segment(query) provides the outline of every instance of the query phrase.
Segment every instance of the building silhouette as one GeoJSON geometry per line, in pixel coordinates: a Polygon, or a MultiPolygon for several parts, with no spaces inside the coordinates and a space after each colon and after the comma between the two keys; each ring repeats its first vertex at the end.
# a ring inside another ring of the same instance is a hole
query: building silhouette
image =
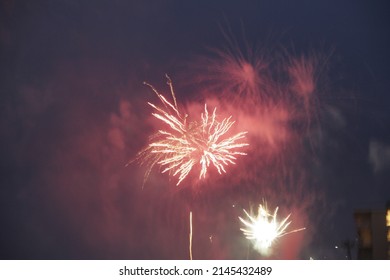
{"type": "Polygon", "coordinates": [[[357,259],[372,259],[377,260],[390,259],[390,203],[388,203],[386,209],[380,210],[357,210],[354,214],[355,223],[357,228],[358,241],[357,248],[357,259]]]}

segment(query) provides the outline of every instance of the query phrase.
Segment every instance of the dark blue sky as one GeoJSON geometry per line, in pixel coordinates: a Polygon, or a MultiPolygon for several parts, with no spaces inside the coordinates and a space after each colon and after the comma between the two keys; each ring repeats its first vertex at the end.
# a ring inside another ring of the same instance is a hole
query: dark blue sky
{"type": "MultiPolygon", "coordinates": [[[[289,158],[285,164],[298,162],[303,175],[282,178],[287,182],[284,198],[295,191],[312,193],[315,199],[301,209],[306,215],[308,241],[292,253],[285,252],[275,258],[343,258],[344,254],[333,248],[343,240],[356,238],[352,211],[363,208],[382,209],[390,198],[390,90],[389,73],[390,57],[389,6],[387,1],[170,1],[58,1],[7,1],[0,3],[0,155],[0,208],[1,212],[0,253],[2,259],[42,259],[127,258],[134,259],[187,258],[187,209],[194,209],[195,226],[204,229],[195,236],[197,258],[246,258],[247,248],[235,224],[228,220],[243,213],[231,209],[231,204],[240,203],[262,196],[266,183],[274,184],[273,177],[284,177],[288,172],[274,175],[276,169],[265,164],[272,174],[256,188],[251,180],[229,185],[229,175],[217,184],[227,184],[226,188],[219,187],[208,191],[176,190],[166,176],[152,175],[149,187],[141,190],[142,176],[136,165],[125,169],[124,164],[142,147],[151,131],[150,111],[144,103],[154,97],[142,84],[144,80],[164,89],[164,74],[168,73],[183,91],[177,94],[184,103],[200,98],[187,87],[197,83],[195,71],[198,55],[209,56],[208,48],[222,49],[228,45],[226,36],[237,40],[240,47],[255,46],[261,54],[271,59],[271,75],[288,56],[317,53],[325,54],[327,72],[319,78],[321,87],[318,91],[317,119],[315,130],[308,138],[299,140],[302,151],[296,156],[299,160],[289,158]],[[209,236],[214,236],[215,242],[209,246],[209,236]]],[[[290,209],[295,209],[298,201],[293,201],[290,209]]]]}

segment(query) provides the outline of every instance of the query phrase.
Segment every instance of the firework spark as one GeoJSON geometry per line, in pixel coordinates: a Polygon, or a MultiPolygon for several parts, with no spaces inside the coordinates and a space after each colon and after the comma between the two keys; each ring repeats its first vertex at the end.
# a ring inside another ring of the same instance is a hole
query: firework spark
{"type": "Polygon", "coordinates": [[[155,93],[162,103],[163,107],[156,106],[155,104],[147,103],[156,111],[151,114],[169,128],[165,130],[161,129],[150,138],[150,142],[145,149],[140,152],[137,157],[142,163],[148,163],[148,169],[145,175],[146,179],[156,164],[162,167],[162,173],[167,172],[174,176],[178,176],[177,186],[186,178],[195,165],[199,164],[200,168],[199,179],[205,178],[209,167],[212,165],[216,168],[219,174],[226,173],[225,167],[230,164],[234,164],[238,155],[245,155],[247,154],[238,150],[248,145],[247,143],[240,142],[245,136],[247,132],[241,132],[229,137],[227,135],[234,123],[231,116],[220,121],[217,118],[216,107],[210,115],[206,103],[200,121],[187,122],[188,115],[180,112],[177,103],[171,79],[166,75],[172,98],[172,102],[169,101],[162,95],[151,85],[146,83],[155,93]]]}
{"type": "Polygon", "coordinates": [[[252,216],[244,209],[245,213],[250,220],[245,220],[239,216],[240,221],[247,227],[245,228],[240,228],[240,229],[246,237],[248,239],[254,241],[254,247],[262,253],[266,253],[276,239],[291,233],[300,231],[306,228],[302,228],[290,231],[286,231],[287,227],[291,224],[291,219],[289,222],[290,214],[280,222],[277,218],[278,207],[277,206],[273,214],[268,211],[267,207],[260,204],[258,210],[257,217],[252,216]]]}

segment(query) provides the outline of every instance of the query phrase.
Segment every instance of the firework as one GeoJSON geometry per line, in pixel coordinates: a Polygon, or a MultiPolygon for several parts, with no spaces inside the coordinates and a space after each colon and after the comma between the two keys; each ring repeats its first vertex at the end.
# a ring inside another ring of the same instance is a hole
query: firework
{"type": "Polygon", "coordinates": [[[245,220],[239,216],[240,221],[247,227],[245,228],[240,228],[243,233],[248,240],[253,240],[255,248],[261,252],[266,253],[276,239],[288,234],[306,229],[302,228],[290,231],[286,231],[287,227],[291,224],[291,220],[289,220],[291,214],[290,214],[280,222],[277,218],[278,206],[271,215],[267,208],[267,207],[260,204],[258,210],[257,216],[255,217],[251,216],[244,208],[244,211],[249,220],[245,220]]]}
{"type": "Polygon", "coordinates": [[[154,110],[153,116],[162,122],[167,129],[161,129],[150,138],[150,142],[145,149],[140,152],[137,157],[142,163],[146,163],[148,166],[145,179],[149,175],[153,167],[157,164],[162,168],[162,174],[167,172],[174,176],[178,176],[177,186],[186,178],[195,165],[199,165],[200,169],[199,179],[205,178],[210,165],[214,166],[217,170],[219,174],[226,173],[225,167],[230,164],[234,164],[238,155],[246,155],[239,150],[249,144],[241,142],[247,132],[241,132],[229,137],[228,133],[234,123],[231,116],[218,121],[215,107],[211,114],[209,114],[206,103],[199,122],[193,121],[188,123],[187,119],[188,115],[180,112],[177,103],[171,80],[167,75],[167,84],[169,85],[172,98],[171,102],[158,92],[152,85],[145,83],[151,88],[161,101],[162,106],[160,107],[152,103],[148,103],[154,110]]]}
{"type": "Polygon", "coordinates": [[[269,79],[267,75],[268,62],[259,52],[249,47],[249,46],[242,51],[234,39],[229,39],[227,35],[227,46],[222,49],[211,49],[208,56],[200,57],[195,68],[198,68],[197,81],[209,92],[217,92],[224,96],[228,96],[236,101],[240,105],[245,100],[250,101],[244,106],[251,105],[253,102],[259,104],[265,97],[268,85],[269,79]]]}

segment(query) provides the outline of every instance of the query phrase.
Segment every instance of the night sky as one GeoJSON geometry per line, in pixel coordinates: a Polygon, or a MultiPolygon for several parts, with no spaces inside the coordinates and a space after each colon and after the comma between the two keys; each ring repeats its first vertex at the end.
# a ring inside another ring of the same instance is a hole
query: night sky
{"type": "Polygon", "coordinates": [[[0,8],[0,259],[188,259],[189,212],[193,210],[193,254],[195,259],[345,259],[346,251],[334,248],[346,240],[356,240],[353,212],[358,209],[383,209],[390,198],[390,31],[390,9],[387,1],[308,0],[180,1],[169,0],[153,1],[98,0],[94,1],[23,1],[3,0],[0,8]],[[159,92],[169,97],[165,73],[172,78],[180,107],[196,119],[205,101],[211,107],[216,106],[221,117],[232,116],[236,121],[233,131],[248,130],[246,156],[239,157],[235,165],[228,166],[226,174],[219,175],[213,167],[205,180],[197,180],[196,170],[177,187],[177,178],[164,174],[156,166],[143,186],[145,167],[133,162],[126,166],[147,143],[148,137],[162,125],[152,117],[148,101],[158,104],[158,99],[144,81],[154,85],[159,92]],[[291,213],[291,229],[306,227],[304,231],[285,236],[276,242],[270,255],[261,256],[242,235],[238,218],[265,201],[272,210],[278,205],[280,218],[291,213]],[[248,87],[239,89],[233,82],[239,79],[249,78],[248,87]]]}

